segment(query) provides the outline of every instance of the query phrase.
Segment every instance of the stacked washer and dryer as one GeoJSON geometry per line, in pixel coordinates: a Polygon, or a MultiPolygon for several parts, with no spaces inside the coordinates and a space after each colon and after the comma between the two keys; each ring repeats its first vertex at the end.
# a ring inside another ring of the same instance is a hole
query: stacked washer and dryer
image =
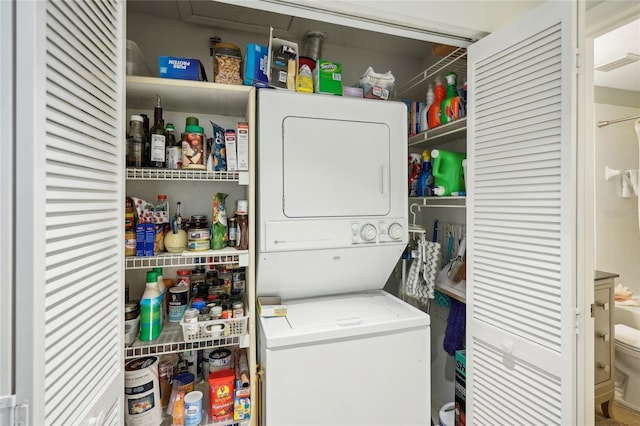
{"type": "Polygon", "coordinates": [[[256,296],[280,296],[287,307],[287,317],[260,317],[258,321],[258,360],[262,373],[260,393],[262,423],[266,425],[426,425],[430,423],[430,320],[428,315],[383,290],[408,241],[407,177],[407,117],[405,104],[397,102],[303,94],[280,90],[259,89],[257,106],[258,116],[257,268],[256,296]]]}

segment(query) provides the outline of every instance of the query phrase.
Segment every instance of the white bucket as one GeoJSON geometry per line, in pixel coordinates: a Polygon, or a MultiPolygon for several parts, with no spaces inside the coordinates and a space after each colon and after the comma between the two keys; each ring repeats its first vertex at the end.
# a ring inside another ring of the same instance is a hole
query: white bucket
{"type": "Polygon", "coordinates": [[[133,360],[125,364],[125,376],[124,380],[125,388],[125,421],[128,426],[156,426],[161,424],[162,420],[162,405],[160,395],[160,391],[158,369],[159,358],[155,356],[148,356],[133,360]]]}
{"type": "Polygon", "coordinates": [[[439,426],[454,426],[455,420],[455,405],[453,401],[442,406],[439,412],[439,426]]]}

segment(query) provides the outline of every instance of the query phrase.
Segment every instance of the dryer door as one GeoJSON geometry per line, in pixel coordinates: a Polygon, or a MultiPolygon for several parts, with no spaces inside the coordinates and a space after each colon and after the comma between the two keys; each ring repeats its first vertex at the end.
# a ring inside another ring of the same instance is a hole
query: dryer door
{"type": "Polygon", "coordinates": [[[283,119],[283,211],[286,216],[292,218],[303,218],[377,216],[388,215],[390,210],[389,177],[391,133],[389,127],[385,123],[290,116],[283,119]]]}

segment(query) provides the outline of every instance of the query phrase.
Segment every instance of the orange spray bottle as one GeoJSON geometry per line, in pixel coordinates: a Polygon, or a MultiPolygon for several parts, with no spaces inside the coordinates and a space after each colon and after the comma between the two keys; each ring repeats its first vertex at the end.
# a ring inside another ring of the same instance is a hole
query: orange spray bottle
{"type": "Polygon", "coordinates": [[[446,92],[441,80],[439,77],[436,77],[435,82],[434,96],[434,100],[429,108],[428,113],[428,128],[430,129],[439,126],[441,123],[441,107],[442,103],[446,96],[446,92]]]}

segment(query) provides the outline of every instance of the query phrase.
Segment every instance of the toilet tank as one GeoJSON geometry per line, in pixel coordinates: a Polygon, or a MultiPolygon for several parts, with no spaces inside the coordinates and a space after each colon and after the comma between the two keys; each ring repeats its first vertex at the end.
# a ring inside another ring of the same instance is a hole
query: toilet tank
{"type": "Polygon", "coordinates": [[[614,320],[615,324],[624,324],[634,328],[640,330],[640,306],[632,306],[622,305],[616,302],[614,313],[614,320]]]}

